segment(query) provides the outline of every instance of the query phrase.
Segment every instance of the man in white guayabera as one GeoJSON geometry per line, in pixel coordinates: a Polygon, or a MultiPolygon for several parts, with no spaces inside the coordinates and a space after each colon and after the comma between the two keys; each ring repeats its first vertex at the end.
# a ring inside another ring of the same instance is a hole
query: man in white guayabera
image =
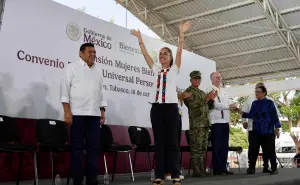
{"type": "Polygon", "coordinates": [[[214,72],[210,75],[212,84],[208,89],[207,92],[211,92],[213,90],[218,94],[214,99],[213,103],[210,107],[210,119],[212,126],[211,132],[212,142],[212,153],[213,171],[214,175],[230,175],[234,173],[227,171],[226,167],[227,163],[229,144],[229,132],[230,110],[233,109],[233,110],[237,109],[237,105],[231,101],[222,88],[221,90],[222,82],[222,78],[221,74],[217,72],[214,72]]]}
{"type": "Polygon", "coordinates": [[[100,140],[99,142],[100,134],[100,124],[103,124],[105,120],[105,108],[107,104],[103,96],[103,80],[101,71],[97,69],[95,62],[96,56],[96,52],[93,44],[89,43],[86,43],[81,45],[79,54],[80,60],[76,62],[68,64],[66,71],[61,84],[61,101],[63,105],[65,122],[70,125],[70,132],[72,149],[71,154],[71,171],[74,185],[81,185],[85,174],[86,174],[86,181],[87,185],[97,185],[97,176],[99,172],[98,165],[98,155],[100,140]],[[86,149],[86,173],[84,173],[83,165],[83,149],[86,149]]]}

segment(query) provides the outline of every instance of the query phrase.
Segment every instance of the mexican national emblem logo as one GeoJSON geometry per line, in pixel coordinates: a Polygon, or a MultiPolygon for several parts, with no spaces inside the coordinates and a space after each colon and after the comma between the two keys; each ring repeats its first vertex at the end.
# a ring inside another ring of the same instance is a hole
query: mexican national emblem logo
{"type": "Polygon", "coordinates": [[[81,34],[80,27],[75,23],[71,22],[70,24],[69,22],[66,28],[66,33],[70,39],[74,41],[78,41],[80,38],[81,34]]]}

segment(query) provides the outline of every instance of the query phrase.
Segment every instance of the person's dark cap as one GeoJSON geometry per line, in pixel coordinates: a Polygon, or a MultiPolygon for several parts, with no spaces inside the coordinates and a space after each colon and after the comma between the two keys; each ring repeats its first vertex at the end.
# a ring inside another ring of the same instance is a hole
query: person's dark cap
{"type": "Polygon", "coordinates": [[[190,77],[191,79],[196,78],[201,78],[201,72],[199,71],[193,71],[190,73],[190,77]]]}

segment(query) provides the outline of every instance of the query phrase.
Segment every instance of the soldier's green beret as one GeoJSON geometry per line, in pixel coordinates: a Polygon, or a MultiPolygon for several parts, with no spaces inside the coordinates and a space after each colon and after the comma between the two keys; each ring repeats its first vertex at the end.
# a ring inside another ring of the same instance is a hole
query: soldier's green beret
{"type": "Polygon", "coordinates": [[[192,71],[190,74],[190,78],[192,79],[197,77],[201,78],[201,72],[199,71],[192,71]]]}

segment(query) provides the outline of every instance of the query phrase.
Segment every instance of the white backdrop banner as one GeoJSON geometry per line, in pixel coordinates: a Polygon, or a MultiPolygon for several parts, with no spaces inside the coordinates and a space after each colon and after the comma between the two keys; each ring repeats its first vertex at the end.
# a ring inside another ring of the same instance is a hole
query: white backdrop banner
{"type": "MultiPolygon", "coordinates": [[[[51,1],[29,0],[8,0],[5,4],[2,26],[0,34],[0,114],[22,118],[31,118],[36,119],[40,118],[63,119],[63,111],[59,96],[60,80],[68,63],[79,61],[79,46],[85,42],[91,42],[95,44],[97,52],[97,66],[102,70],[104,81],[105,95],[108,103],[107,112],[107,124],[131,126],[136,125],[150,127],[150,107],[149,101],[151,87],[155,82],[155,78],[148,68],[140,51],[137,39],[130,35],[129,30],[69,8],[51,1]]],[[[178,85],[181,90],[189,87],[189,73],[194,70],[201,70],[203,77],[201,89],[205,89],[210,82],[209,77],[210,73],[216,70],[215,62],[184,50],[181,73],[178,79],[178,85]]],[[[176,47],[169,45],[158,40],[143,36],[147,48],[153,58],[158,62],[158,53],[160,48],[165,46],[170,47],[176,54],[176,47]]],[[[188,129],[188,119],[186,106],[184,108],[183,129],[188,129]]]]}

